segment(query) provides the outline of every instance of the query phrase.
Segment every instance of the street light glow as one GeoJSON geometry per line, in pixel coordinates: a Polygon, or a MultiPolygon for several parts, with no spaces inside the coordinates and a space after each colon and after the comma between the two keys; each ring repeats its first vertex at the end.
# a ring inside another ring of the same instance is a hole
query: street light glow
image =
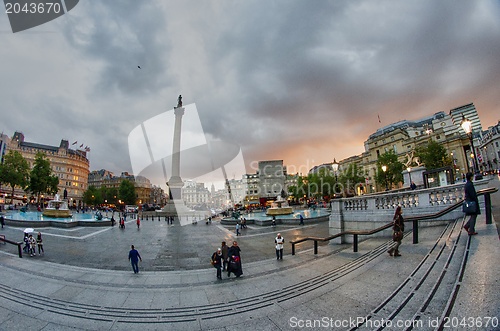
{"type": "Polygon", "coordinates": [[[472,133],[472,122],[463,115],[462,114],[462,119],[461,126],[468,136],[469,135],[472,133]]]}

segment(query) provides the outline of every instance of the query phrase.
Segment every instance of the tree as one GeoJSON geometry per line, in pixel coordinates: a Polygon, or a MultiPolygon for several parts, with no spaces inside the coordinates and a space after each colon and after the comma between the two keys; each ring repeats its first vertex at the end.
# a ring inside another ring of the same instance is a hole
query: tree
{"type": "Polygon", "coordinates": [[[46,157],[44,153],[38,152],[35,157],[34,165],[32,169],[30,174],[29,189],[33,194],[37,196],[37,201],[39,202],[41,194],[56,194],[58,191],[59,179],[56,175],[52,175],[52,171],[50,165],[50,161],[46,157]]]}
{"type": "Polygon", "coordinates": [[[448,154],[445,148],[437,142],[432,140],[425,145],[418,146],[415,151],[415,155],[419,157],[421,162],[426,166],[427,170],[435,169],[453,165],[452,164],[452,159],[448,154]]]}
{"type": "Polygon", "coordinates": [[[379,156],[377,163],[377,173],[375,177],[375,181],[380,185],[390,188],[395,184],[403,181],[403,177],[402,173],[404,166],[400,161],[399,163],[397,156],[394,151],[391,150],[379,156]],[[387,168],[385,172],[381,169],[384,164],[387,168]]]}
{"type": "Polygon", "coordinates": [[[339,181],[344,188],[344,194],[349,195],[356,195],[356,188],[365,183],[365,177],[363,173],[363,169],[359,167],[356,163],[352,163],[347,166],[346,170],[342,172],[340,176],[339,181]]]}
{"type": "Polygon", "coordinates": [[[125,204],[130,205],[135,205],[136,201],[136,197],[135,188],[134,184],[130,181],[128,180],[124,180],[120,183],[119,190],[119,197],[125,204]]]}
{"type": "Polygon", "coordinates": [[[92,185],[88,187],[88,189],[84,192],[83,197],[83,202],[87,205],[92,205],[101,204],[103,201],[101,190],[98,189],[94,186],[92,185]]]}
{"type": "Polygon", "coordinates": [[[101,187],[101,192],[100,192],[105,203],[107,202],[109,204],[117,204],[118,200],[118,196],[119,196],[117,188],[113,187],[108,187],[110,188],[105,187],[101,187]]]}
{"type": "Polygon", "coordinates": [[[25,190],[29,183],[30,171],[29,164],[19,151],[9,151],[4,157],[4,162],[0,166],[0,183],[4,183],[9,185],[12,189],[11,194],[11,204],[13,204],[14,194],[14,190],[16,186],[17,186],[25,190]]]}

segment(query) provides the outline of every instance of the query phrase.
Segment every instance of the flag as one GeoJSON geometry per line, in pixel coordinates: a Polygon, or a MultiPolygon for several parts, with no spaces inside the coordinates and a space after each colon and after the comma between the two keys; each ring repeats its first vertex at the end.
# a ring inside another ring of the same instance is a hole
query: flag
{"type": "Polygon", "coordinates": [[[74,145],[78,142],[76,141],[71,144],[74,145]]]}
{"type": "Polygon", "coordinates": [[[381,123],[381,122],[379,114],[377,114],[379,123],[381,123]]]}
{"type": "Polygon", "coordinates": [[[88,147],[86,147],[85,150],[86,152],[90,152],[90,148],[88,147]]]}
{"type": "Polygon", "coordinates": [[[82,148],[84,144],[82,144],[81,143],[80,148],[82,148]]]}

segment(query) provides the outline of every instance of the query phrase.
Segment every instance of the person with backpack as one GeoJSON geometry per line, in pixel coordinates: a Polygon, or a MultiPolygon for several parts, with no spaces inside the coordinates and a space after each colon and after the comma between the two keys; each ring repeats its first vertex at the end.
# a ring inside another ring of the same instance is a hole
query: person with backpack
{"type": "Polygon", "coordinates": [[[477,215],[481,214],[477,194],[474,185],[472,181],[473,174],[469,172],[466,175],[466,183],[464,187],[465,201],[469,203],[474,203],[474,207],[472,211],[466,211],[466,215],[470,216],[469,219],[464,226],[465,232],[466,230],[469,236],[478,234],[475,229],[476,219],[477,219],[477,215]]]}
{"type": "Polygon", "coordinates": [[[223,256],[221,248],[218,248],[217,251],[212,254],[211,259],[211,263],[217,270],[217,279],[222,279],[222,273],[221,268],[222,270],[222,264],[223,256]]]}

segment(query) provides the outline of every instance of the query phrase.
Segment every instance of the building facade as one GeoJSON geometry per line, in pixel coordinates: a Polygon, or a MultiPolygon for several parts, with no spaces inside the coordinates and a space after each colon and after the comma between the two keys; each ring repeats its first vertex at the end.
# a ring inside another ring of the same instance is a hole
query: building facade
{"type": "MultiPolygon", "coordinates": [[[[339,170],[350,164],[356,163],[362,168],[365,175],[366,192],[373,192],[385,189],[376,184],[375,177],[378,170],[377,163],[379,156],[389,151],[393,151],[398,156],[398,160],[404,164],[408,162],[410,154],[419,146],[427,144],[431,139],[437,142],[445,148],[453,161],[454,177],[458,179],[471,169],[472,163],[469,139],[461,127],[463,116],[473,123],[473,139],[477,141],[482,131],[481,124],[475,107],[472,103],[450,110],[448,114],[442,111],[415,121],[404,120],[382,127],[368,137],[364,144],[365,152],[360,155],[339,161],[339,170]]],[[[410,168],[418,165],[411,164],[410,168]]],[[[474,146],[480,146],[476,142],[474,146]]]]}
{"type": "Polygon", "coordinates": [[[261,199],[265,198],[269,199],[269,198],[273,199],[280,195],[285,188],[286,169],[283,165],[283,160],[271,160],[267,161],[258,161],[258,167],[259,189],[260,190],[259,195],[261,199]]]}
{"type": "Polygon", "coordinates": [[[491,173],[500,170],[500,120],[496,125],[489,127],[487,131],[485,131],[481,137],[478,142],[478,148],[479,152],[478,157],[479,164],[482,171],[489,172],[491,173]]]}
{"type": "Polygon", "coordinates": [[[7,150],[18,151],[28,162],[31,168],[34,166],[35,158],[37,153],[42,152],[46,156],[50,163],[53,174],[59,178],[59,189],[58,193],[62,198],[66,194],[70,206],[78,206],[83,204],[82,199],[84,191],[88,189],[88,176],[90,172],[90,164],[87,158],[87,150],[71,149],[68,140],[61,140],[60,146],[52,146],[29,142],[25,141],[24,134],[16,131],[8,143],[7,150]]]}
{"type": "MultiPolygon", "coordinates": [[[[102,188],[115,189],[118,193],[122,180],[128,180],[134,184],[136,196],[136,205],[149,204],[154,204],[154,198],[152,195],[152,186],[150,180],[143,176],[136,176],[132,175],[127,172],[123,172],[118,176],[114,176],[112,172],[104,169],[92,171],[88,176],[88,180],[89,186],[93,186],[98,189],[102,188]]],[[[161,197],[156,196],[156,199],[161,199],[161,197]]]]}

